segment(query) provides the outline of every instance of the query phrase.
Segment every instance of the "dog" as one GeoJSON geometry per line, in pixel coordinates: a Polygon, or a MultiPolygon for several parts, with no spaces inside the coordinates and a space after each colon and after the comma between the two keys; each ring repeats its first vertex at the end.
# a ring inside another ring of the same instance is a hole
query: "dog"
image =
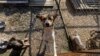
{"type": "MultiPolygon", "coordinates": [[[[47,45],[50,52],[48,53],[52,52],[52,50],[53,47],[54,49],[53,48],[54,56],[57,56],[56,49],[55,35],[54,26],[53,27],[54,23],[55,18],[56,20],[57,14],[56,12],[52,12],[50,13],[46,13],[42,14],[42,13],[37,15],[37,19],[38,18],[42,21],[44,29],[43,34],[43,40],[44,40],[46,45],[47,45]],[[52,46],[52,48],[51,48],[50,46],[52,46]],[[54,45],[52,45],[52,44],[53,44],[54,45]]],[[[47,52],[48,52],[48,51],[47,50],[47,52]]]]}
{"type": "Polygon", "coordinates": [[[29,46],[28,38],[26,38],[23,40],[18,39],[14,37],[10,38],[9,40],[5,39],[7,40],[4,39],[0,39],[1,40],[3,41],[0,41],[0,51],[6,50],[5,51],[9,49],[18,50],[26,48],[29,46]]]}
{"type": "Polygon", "coordinates": [[[72,50],[73,51],[79,51],[87,49],[86,48],[84,44],[82,42],[79,35],[78,34],[76,30],[71,37],[70,40],[71,38],[72,50]]]}
{"type": "Polygon", "coordinates": [[[85,46],[89,49],[100,49],[100,31],[93,30],[91,31],[90,32],[91,38],[87,40],[87,45],[85,46]]]}
{"type": "Polygon", "coordinates": [[[29,47],[29,42],[28,38],[23,39],[25,40],[18,39],[14,37],[12,37],[9,41],[7,47],[7,49],[11,49],[11,48],[15,50],[18,50],[23,49],[29,47]]]}

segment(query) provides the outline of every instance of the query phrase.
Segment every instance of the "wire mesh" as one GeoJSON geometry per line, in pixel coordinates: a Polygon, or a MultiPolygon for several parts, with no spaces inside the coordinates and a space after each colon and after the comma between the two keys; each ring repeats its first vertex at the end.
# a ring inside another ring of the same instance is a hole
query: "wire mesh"
{"type": "Polygon", "coordinates": [[[86,42],[90,40],[87,40],[92,38],[90,35],[90,31],[95,30],[99,31],[100,29],[100,16],[99,11],[100,13],[100,8],[99,3],[100,5],[99,0],[97,1],[99,2],[94,2],[94,0],[90,0],[90,1],[92,4],[93,5],[95,6],[93,7],[91,9],[87,3],[90,2],[87,0],[72,0],[69,2],[73,3],[70,5],[73,5],[75,10],[75,13],[74,11],[72,15],[71,15],[73,19],[74,20],[70,20],[68,27],[68,28],[71,34],[73,31],[73,30],[77,30],[79,32],[79,36],[80,35],[83,42],[84,44],[88,43],[86,42]]]}

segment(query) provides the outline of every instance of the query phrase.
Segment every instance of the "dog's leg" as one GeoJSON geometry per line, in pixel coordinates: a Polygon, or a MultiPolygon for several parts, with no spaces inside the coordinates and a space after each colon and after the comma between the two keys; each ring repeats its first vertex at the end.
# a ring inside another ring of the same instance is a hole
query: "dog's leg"
{"type": "Polygon", "coordinates": [[[56,31],[52,30],[52,34],[53,42],[54,54],[54,56],[57,56],[57,52],[56,45],[55,36],[55,32],[56,31]]]}
{"type": "Polygon", "coordinates": [[[22,39],[23,43],[23,48],[26,48],[30,46],[29,41],[28,37],[27,39],[26,37],[23,41],[22,39]]]}

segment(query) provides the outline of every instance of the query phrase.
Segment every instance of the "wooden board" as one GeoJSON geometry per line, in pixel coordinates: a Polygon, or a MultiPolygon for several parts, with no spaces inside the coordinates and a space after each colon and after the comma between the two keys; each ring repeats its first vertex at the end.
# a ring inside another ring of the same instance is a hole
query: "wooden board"
{"type": "Polygon", "coordinates": [[[100,56],[100,54],[97,54],[93,53],[95,54],[91,53],[60,53],[62,54],[58,54],[58,56],[100,56]]]}
{"type": "Polygon", "coordinates": [[[70,52],[58,54],[58,56],[100,56],[100,49],[94,49],[90,50],[85,50],[77,52],[70,52]]]}
{"type": "Polygon", "coordinates": [[[94,49],[90,50],[87,50],[79,51],[79,53],[100,53],[100,49],[94,49]]]}
{"type": "Polygon", "coordinates": [[[53,0],[30,0],[29,6],[53,6],[54,2],[53,0]]]}

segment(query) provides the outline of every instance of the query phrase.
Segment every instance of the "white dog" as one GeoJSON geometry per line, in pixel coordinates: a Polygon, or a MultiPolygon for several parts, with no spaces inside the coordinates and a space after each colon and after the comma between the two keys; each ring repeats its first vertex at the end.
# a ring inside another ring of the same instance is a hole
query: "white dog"
{"type": "Polygon", "coordinates": [[[43,38],[46,42],[47,47],[48,46],[47,50],[48,48],[51,53],[52,50],[53,48],[54,56],[57,56],[56,45],[55,37],[55,33],[53,24],[55,19],[57,16],[57,14],[55,13],[49,13],[51,14],[46,13],[44,14],[40,14],[36,16],[42,21],[44,27],[43,38]],[[52,46],[52,44],[53,44],[53,45],[52,46]]]}
{"type": "Polygon", "coordinates": [[[73,35],[71,37],[72,44],[74,51],[80,50],[84,50],[85,48],[85,46],[82,42],[79,35],[78,34],[76,30],[73,35]]]}

